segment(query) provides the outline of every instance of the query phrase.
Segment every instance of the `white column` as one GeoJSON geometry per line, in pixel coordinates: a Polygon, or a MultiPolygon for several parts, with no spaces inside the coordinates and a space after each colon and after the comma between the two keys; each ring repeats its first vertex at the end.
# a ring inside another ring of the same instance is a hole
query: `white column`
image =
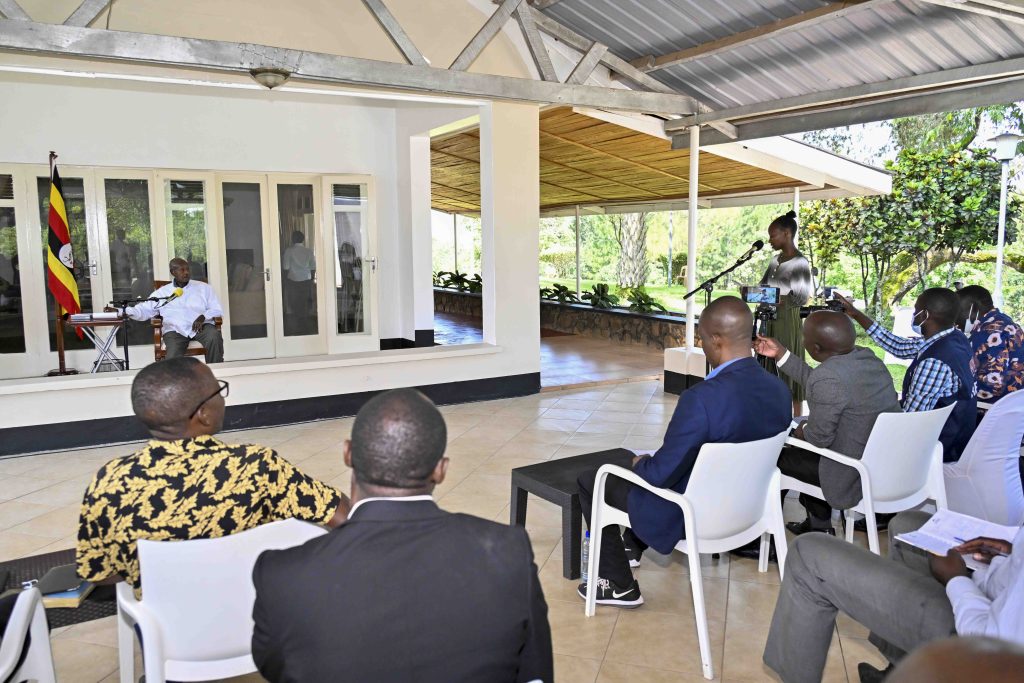
{"type": "Polygon", "coordinates": [[[794,187],[793,194],[793,210],[796,214],[796,217],[799,221],[800,211],[800,187],[794,187]]]}
{"type": "MultiPolygon", "coordinates": [[[[689,130],[690,136],[689,191],[687,245],[687,262],[686,283],[687,291],[691,291],[696,288],[696,257],[697,243],[699,152],[699,126],[691,126],[689,130]]],[[[691,296],[686,302],[686,324],[685,339],[687,348],[692,350],[695,346],[695,298],[691,296]]]]}
{"type": "Polygon", "coordinates": [[[1007,190],[1009,161],[1004,160],[1001,164],[1001,186],[997,241],[997,257],[995,271],[995,289],[993,296],[996,307],[1001,307],[1003,303],[1003,294],[1002,290],[1005,242],[1005,227],[1007,204],[1007,190]]]}
{"type": "Polygon", "coordinates": [[[494,102],[481,108],[480,126],[483,310],[483,342],[502,346],[501,374],[519,374],[540,371],[539,239],[539,107],[534,105],[494,102]]]}
{"type": "MultiPolygon", "coordinates": [[[[416,331],[433,330],[434,301],[433,296],[432,224],[431,213],[431,161],[429,136],[419,135],[410,137],[410,185],[409,189],[411,237],[413,296],[412,317],[412,336],[405,330],[406,337],[415,340],[416,331]]],[[[428,333],[427,343],[432,342],[428,333]]]]}
{"type": "Polygon", "coordinates": [[[581,293],[580,255],[581,247],[581,233],[580,212],[579,205],[575,205],[575,264],[576,286],[576,294],[578,298],[581,293]]]}

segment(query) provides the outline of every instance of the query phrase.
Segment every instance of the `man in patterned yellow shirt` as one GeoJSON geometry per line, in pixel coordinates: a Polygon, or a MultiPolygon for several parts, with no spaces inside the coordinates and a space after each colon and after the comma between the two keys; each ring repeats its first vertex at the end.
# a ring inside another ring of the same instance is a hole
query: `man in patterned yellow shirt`
{"type": "Polygon", "coordinates": [[[138,373],[130,390],[134,412],[154,438],[138,453],[110,461],[100,468],[86,492],[81,509],[77,547],[77,573],[83,580],[109,584],[123,579],[139,590],[140,579],[136,540],[183,540],[220,537],[281,519],[294,518],[335,527],[348,518],[349,498],[329,485],[307,476],[272,450],[257,445],[228,445],[213,437],[223,425],[228,382],[217,380],[207,366],[191,357],[178,357],[149,365],[138,373]]]}

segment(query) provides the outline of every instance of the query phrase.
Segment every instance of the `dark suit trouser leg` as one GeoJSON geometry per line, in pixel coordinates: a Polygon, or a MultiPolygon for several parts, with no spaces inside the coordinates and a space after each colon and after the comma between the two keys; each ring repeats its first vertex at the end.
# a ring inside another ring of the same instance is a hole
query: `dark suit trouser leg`
{"type": "MultiPolygon", "coordinates": [[[[602,536],[601,551],[599,561],[599,577],[609,580],[622,587],[631,585],[633,578],[621,535],[617,526],[606,528],[602,536]]],[[[612,476],[607,479],[604,501],[616,508],[628,512],[628,494],[633,485],[619,478],[612,476]]],[[[585,520],[590,529],[593,495],[597,473],[597,468],[583,472],[578,478],[580,490],[580,503],[585,520]]]]}
{"type": "Polygon", "coordinates": [[[806,534],[797,538],[791,546],[787,559],[785,577],[773,617],[763,660],[788,683],[820,683],[838,612],[842,611],[871,630],[871,639],[887,657],[910,651],[927,642],[952,635],[955,627],[951,606],[942,585],[927,572],[921,572],[919,563],[899,553],[882,558],[862,548],[825,534],[806,534]]]}
{"type": "Polygon", "coordinates": [[[205,352],[205,358],[207,363],[216,363],[223,362],[224,354],[224,350],[223,339],[221,331],[212,324],[204,324],[199,332],[194,339],[203,345],[205,352]]]}
{"type": "Polygon", "coordinates": [[[172,331],[167,331],[162,334],[163,341],[166,352],[166,358],[171,358],[184,356],[189,344],[189,339],[182,335],[172,331]]]}
{"type": "MultiPolygon", "coordinates": [[[[783,475],[792,477],[811,485],[820,487],[819,466],[820,456],[814,453],[790,446],[786,446],[780,455],[778,466],[783,475]]],[[[799,500],[816,526],[831,526],[832,508],[824,501],[801,493],[799,500]]]]}

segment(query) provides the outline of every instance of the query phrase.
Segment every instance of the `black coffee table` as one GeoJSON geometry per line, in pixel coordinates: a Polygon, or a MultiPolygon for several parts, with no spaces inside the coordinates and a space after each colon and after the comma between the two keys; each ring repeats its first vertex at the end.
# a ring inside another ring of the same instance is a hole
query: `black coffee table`
{"type": "Polygon", "coordinates": [[[629,468],[634,454],[631,450],[618,448],[577,456],[557,459],[513,469],[511,483],[510,523],[525,526],[528,494],[532,493],[543,499],[561,506],[562,512],[563,577],[573,580],[580,578],[582,519],[577,480],[582,471],[596,468],[604,464],[612,464],[629,468]]]}

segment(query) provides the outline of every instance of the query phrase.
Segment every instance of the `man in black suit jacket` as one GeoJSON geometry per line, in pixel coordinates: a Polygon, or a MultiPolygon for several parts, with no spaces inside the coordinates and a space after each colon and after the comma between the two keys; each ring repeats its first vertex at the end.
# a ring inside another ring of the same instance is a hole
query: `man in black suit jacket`
{"type": "Polygon", "coordinates": [[[294,548],[263,553],[253,571],[255,590],[253,656],[261,674],[273,683],[402,682],[553,681],[553,657],[547,610],[525,530],[439,509],[429,494],[443,481],[447,470],[445,421],[432,403],[416,390],[403,389],[383,393],[367,403],[357,416],[343,459],[352,469],[352,508],[347,522],[326,535],[294,548]]]}

